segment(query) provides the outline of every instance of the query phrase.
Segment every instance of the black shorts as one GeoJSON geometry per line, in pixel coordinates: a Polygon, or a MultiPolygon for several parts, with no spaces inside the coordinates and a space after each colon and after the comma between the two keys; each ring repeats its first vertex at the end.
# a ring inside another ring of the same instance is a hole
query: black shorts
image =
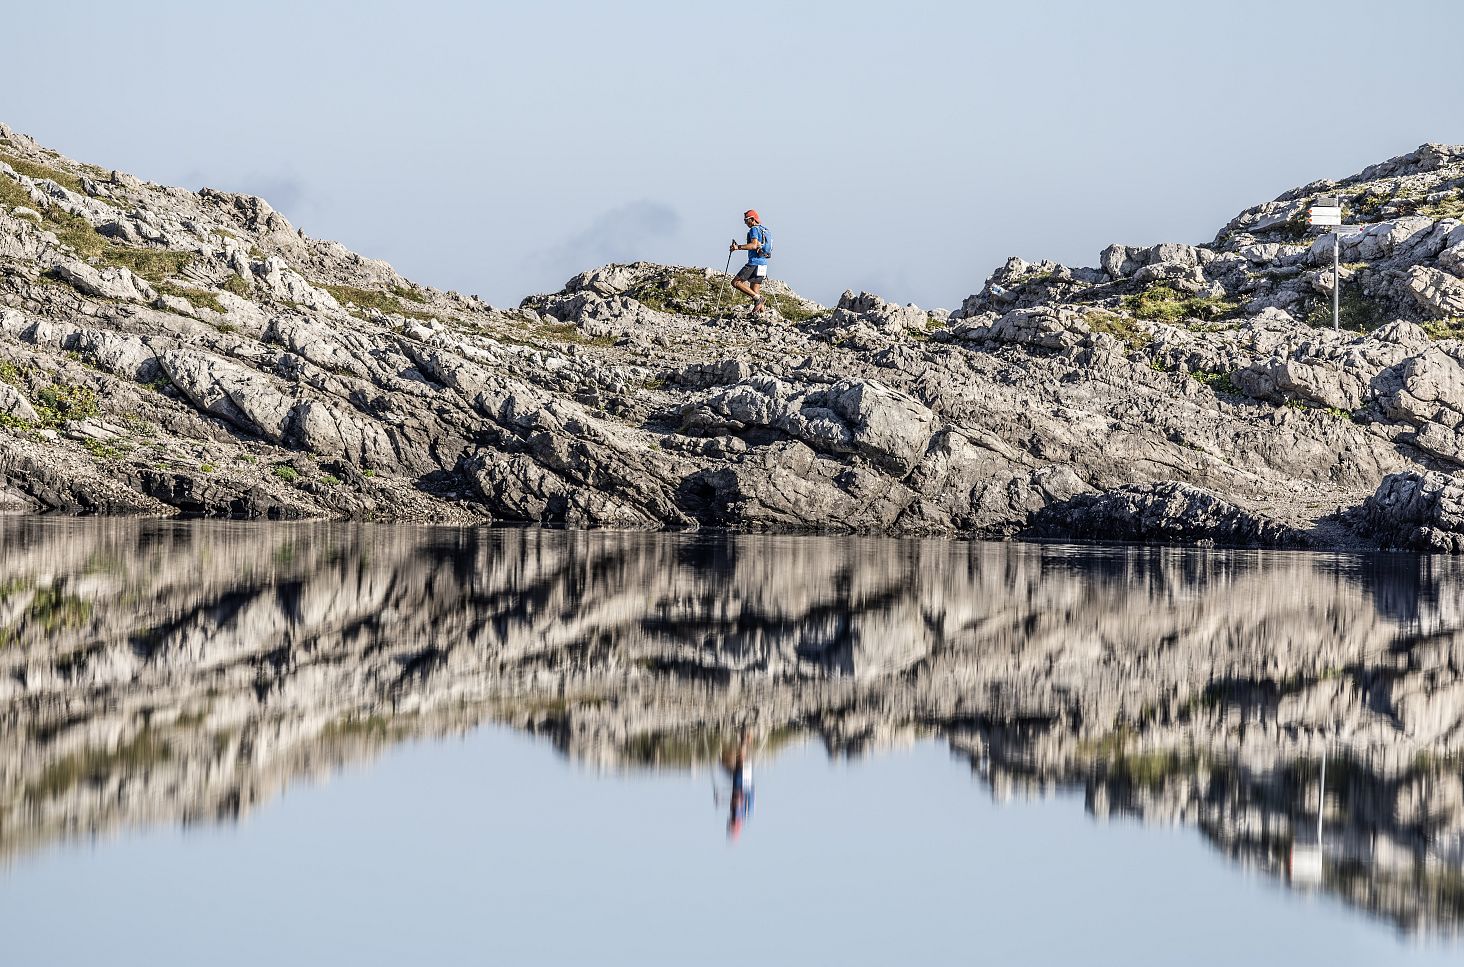
{"type": "Polygon", "coordinates": [[[743,266],[739,271],[735,277],[736,280],[761,284],[767,281],[767,265],[754,265],[749,263],[743,266]]]}

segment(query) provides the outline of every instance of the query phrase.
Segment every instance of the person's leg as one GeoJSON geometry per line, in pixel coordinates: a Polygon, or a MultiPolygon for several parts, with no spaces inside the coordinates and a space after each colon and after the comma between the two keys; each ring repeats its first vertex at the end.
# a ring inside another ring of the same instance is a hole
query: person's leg
{"type": "Polygon", "coordinates": [[[754,299],[754,311],[759,311],[765,306],[765,300],[761,295],[760,291],[763,283],[763,277],[755,277],[752,281],[749,293],[754,299]]]}
{"type": "Polygon", "coordinates": [[[733,287],[744,294],[756,299],[756,292],[749,286],[749,282],[756,282],[756,277],[752,266],[746,265],[740,269],[734,278],[733,287]]]}

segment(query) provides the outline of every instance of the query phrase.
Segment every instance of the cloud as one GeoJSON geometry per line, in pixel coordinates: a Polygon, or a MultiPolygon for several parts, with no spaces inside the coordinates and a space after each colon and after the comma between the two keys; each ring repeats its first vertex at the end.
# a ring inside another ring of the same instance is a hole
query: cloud
{"type": "Polygon", "coordinates": [[[618,207],[600,215],[584,230],[561,243],[539,251],[532,260],[541,267],[554,270],[566,276],[612,262],[629,262],[651,257],[649,251],[652,243],[674,237],[680,230],[683,220],[675,210],[664,204],[647,200],[641,200],[618,207]]]}

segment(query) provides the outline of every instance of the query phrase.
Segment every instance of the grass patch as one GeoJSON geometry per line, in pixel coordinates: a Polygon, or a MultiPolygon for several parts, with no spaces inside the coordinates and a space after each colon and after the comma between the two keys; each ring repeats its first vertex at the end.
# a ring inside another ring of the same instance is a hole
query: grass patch
{"type": "Polygon", "coordinates": [[[1217,297],[1204,297],[1184,294],[1167,285],[1155,284],[1136,295],[1126,296],[1123,301],[1124,308],[1140,319],[1165,322],[1172,324],[1187,319],[1216,320],[1234,315],[1240,308],[1239,302],[1217,297]]]}
{"type": "MultiPolygon", "coordinates": [[[[1439,320],[1431,320],[1423,323],[1422,327],[1427,335],[1433,340],[1448,339],[1464,339],[1464,316],[1452,316],[1439,320]]],[[[5,379],[4,373],[0,370],[0,379],[5,379]]]]}
{"type": "Polygon", "coordinates": [[[232,273],[219,284],[219,288],[242,298],[248,298],[252,292],[252,285],[240,275],[232,273]]]}
{"type": "MultiPolygon", "coordinates": [[[[105,265],[125,268],[162,291],[188,299],[195,305],[201,305],[200,299],[205,299],[217,305],[216,300],[168,284],[166,280],[182,271],[193,257],[192,253],[153,248],[123,245],[99,234],[86,219],[66,212],[53,205],[40,205],[42,228],[52,232],[62,244],[71,249],[83,260],[94,260],[105,265]]],[[[8,178],[0,177],[0,202],[12,206],[37,207],[35,203],[20,185],[8,178]]],[[[39,176],[30,172],[22,172],[31,177],[39,176]]]]}
{"type": "Polygon", "coordinates": [[[30,589],[33,585],[33,579],[26,577],[16,577],[0,582],[0,603],[17,594],[30,589]]]}
{"type": "Polygon", "coordinates": [[[134,774],[169,759],[172,753],[169,745],[145,728],[136,737],[114,749],[89,749],[67,756],[46,769],[26,790],[29,797],[44,800],[56,798],[81,784],[91,785],[103,782],[116,773],[134,774]]]}
{"type": "MultiPolygon", "coordinates": [[[[1373,330],[1384,321],[1382,307],[1366,297],[1358,285],[1343,282],[1338,301],[1338,312],[1340,319],[1340,328],[1351,331],[1366,332],[1373,330]]],[[[1333,322],[1333,304],[1330,298],[1312,299],[1301,321],[1313,327],[1322,328],[1330,327],[1333,322]]]]}
{"type": "Polygon", "coordinates": [[[6,152],[0,152],[0,161],[4,161],[20,174],[33,179],[48,179],[78,194],[84,193],[80,179],[76,175],[55,167],[25,160],[6,152]]]}
{"type": "Polygon", "coordinates": [[[43,426],[56,427],[70,420],[80,420],[98,416],[101,410],[95,390],[81,386],[53,384],[42,388],[37,392],[33,405],[40,417],[40,422],[43,426]]]}
{"type": "Polygon", "coordinates": [[[1120,338],[1132,351],[1139,351],[1145,348],[1149,341],[1149,337],[1138,329],[1133,319],[1110,312],[1098,311],[1086,313],[1083,318],[1091,331],[1104,333],[1120,338]]]}
{"type": "Polygon", "coordinates": [[[1196,370],[1189,373],[1195,380],[1209,387],[1217,393],[1240,395],[1240,391],[1232,381],[1232,374],[1227,371],[1196,370]]]}
{"type": "Polygon", "coordinates": [[[110,443],[90,438],[86,438],[80,442],[91,454],[99,459],[115,462],[121,460],[130,449],[121,447],[110,443]]]}
{"type": "Polygon", "coordinates": [[[1418,208],[1416,213],[1438,220],[1449,218],[1464,220],[1464,189],[1451,192],[1446,196],[1424,204],[1418,208]]]}
{"type": "Polygon", "coordinates": [[[391,295],[397,298],[421,304],[425,304],[426,300],[424,297],[412,289],[400,286],[392,286],[389,291],[391,295]]]}
{"type": "Polygon", "coordinates": [[[152,282],[154,289],[161,294],[182,298],[187,301],[196,308],[207,309],[221,314],[226,311],[222,304],[212,295],[206,292],[176,285],[162,280],[152,282]]]}
{"type": "Polygon", "coordinates": [[[825,314],[826,310],[818,308],[810,308],[794,297],[778,293],[770,293],[765,296],[768,304],[777,311],[782,318],[793,323],[801,323],[825,314]]]}
{"type": "Polygon", "coordinates": [[[539,327],[538,333],[542,337],[564,342],[570,342],[582,345],[605,347],[614,346],[614,340],[609,337],[601,336],[590,336],[580,331],[574,323],[551,323],[539,327]]]}
{"type": "Polygon", "coordinates": [[[179,273],[193,257],[191,253],[159,249],[134,248],[109,243],[107,249],[100,253],[103,259],[113,265],[125,267],[138,276],[151,282],[156,282],[179,273]]]}
{"type": "Polygon", "coordinates": [[[684,269],[677,270],[662,278],[644,280],[625,294],[653,310],[690,316],[709,317],[724,313],[740,295],[731,287],[731,280],[724,276],[710,278],[701,270],[684,269]]]}
{"type": "Polygon", "coordinates": [[[300,478],[300,473],[294,468],[286,464],[277,464],[270,469],[274,476],[288,483],[296,483],[300,478]]]}
{"type": "Polygon", "coordinates": [[[70,630],[82,627],[90,621],[92,614],[92,607],[90,602],[76,596],[67,594],[55,584],[37,591],[31,603],[29,613],[30,617],[46,634],[53,634],[59,631],[70,630]]]}
{"type": "MultiPolygon", "coordinates": [[[[342,305],[352,304],[361,309],[372,309],[389,314],[393,314],[424,321],[435,318],[434,314],[409,309],[401,304],[396,295],[378,291],[343,285],[334,285],[312,282],[315,286],[328,292],[342,305]]],[[[407,291],[395,286],[391,293],[399,293],[407,291]]],[[[413,301],[422,301],[413,295],[413,301]]]]}

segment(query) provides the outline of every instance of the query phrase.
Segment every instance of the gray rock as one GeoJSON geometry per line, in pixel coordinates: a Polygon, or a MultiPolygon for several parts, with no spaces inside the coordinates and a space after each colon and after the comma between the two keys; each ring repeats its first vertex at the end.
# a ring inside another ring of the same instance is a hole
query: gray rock
{"type": "Polygon", "coordinates": [[[1437,317],[1464,315],[1464,280],[1447,272],[1425,266],[1417,265],[1409,269],[1407,286],[1408,290],[1425,310],[1437,317]]]}
{"type": "Polygon", "coordinates": [[[1359,509],[1356,515],[1358,526],[1378,540],[1383,547],[1429,552],[1464,553],[1464,476],[1432,472],[1408,472],[1388,475],[1359,509]]]}
{"type": "Polygon", "coordinates": [[[79,261],[66,261],[58,264],[52,269],[54,273],[86,294],[99,297],[152,303],[157,297],[157,293],[152,287],[125,268],[117,266],[104,267],[99,269],[79,261]]]}
{"type": "Polygon", "coordinates": [[[39,419],[38,414],[29,401],[19,390],[7,383],[0,381],[0,414],[16,419],[26,421],[35,421],[39,419]]]}
{"type": "Polygon", "coordinates": [[[1146,485],[1129,485],[1095,495],[1082,495],[1048,505],[1034,516],[1027,534],[1034,537],[1116,541],[1199,543],[1239,546],[1295,547],[1307,545],[1306,536],[1287,526],[1252,513],[1208,491],[1170,480],[1146,485]]]}

